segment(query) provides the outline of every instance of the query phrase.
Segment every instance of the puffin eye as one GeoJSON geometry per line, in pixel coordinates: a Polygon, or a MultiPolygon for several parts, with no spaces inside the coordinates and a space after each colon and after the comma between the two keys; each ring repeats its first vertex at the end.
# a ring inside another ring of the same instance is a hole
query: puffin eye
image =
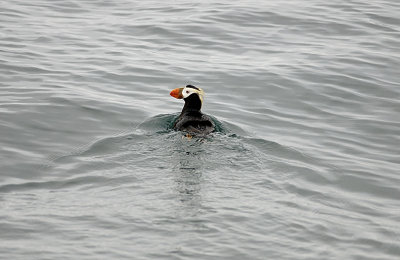
{"type": "Polygon", "coordinates": [[[189,94],[189,91],[186,91],[186,94],[189,94]]]}

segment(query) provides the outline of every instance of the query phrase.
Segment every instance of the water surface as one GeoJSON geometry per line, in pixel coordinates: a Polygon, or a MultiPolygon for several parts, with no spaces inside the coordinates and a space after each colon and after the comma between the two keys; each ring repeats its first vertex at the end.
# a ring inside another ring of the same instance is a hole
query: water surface
{"type": "Polygon", "coordinates": [[[0,2],[0,243],[0,257],[6,259],[120,259],[397,259],[400,255],[400,177],[400,83],[398,70],[400,63],[400,4],[393,0],[351,1],[239,1],[196,2],[190,1],[82,1],[17,0],[0,2]],[[169,90],[191,83],[204,89],[206,94],[203,110],[218,122],[219,131],[205,138],[187,138],[169,128],[183,104],[169,96],[169,90]]]}

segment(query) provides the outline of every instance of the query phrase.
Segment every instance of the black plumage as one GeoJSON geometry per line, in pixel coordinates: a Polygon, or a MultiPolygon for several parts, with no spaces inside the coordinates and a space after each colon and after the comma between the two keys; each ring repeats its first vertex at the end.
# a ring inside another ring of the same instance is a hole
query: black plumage
{"type": "MultiPolygon", "coordinates": [[[[213,121],[209,116],[202,113],[201,110],[202,104],[202,100],[197,92],[195,92],[184,98],[185,104],[181,113],[177,119],[174,124],[174,129],[180,131],[186,132],[190,134],[201,135],[207,135],[215,130],[215,125],[213,121]]],[[[197,90],[201,90],[189,84],[186,88],[192,88],[197,90]]]]}

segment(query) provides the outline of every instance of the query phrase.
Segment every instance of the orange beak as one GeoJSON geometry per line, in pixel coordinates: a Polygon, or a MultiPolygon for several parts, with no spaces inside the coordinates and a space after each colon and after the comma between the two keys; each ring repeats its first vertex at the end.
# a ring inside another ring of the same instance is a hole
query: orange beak
{"type": "Polygon", "coordinates": [[[183,97],[182,92],[183,88],[175,88],[177,89],[173,89],[170,93],[171,96],[176,98],[178,99],[182,99],[183,97]]]}

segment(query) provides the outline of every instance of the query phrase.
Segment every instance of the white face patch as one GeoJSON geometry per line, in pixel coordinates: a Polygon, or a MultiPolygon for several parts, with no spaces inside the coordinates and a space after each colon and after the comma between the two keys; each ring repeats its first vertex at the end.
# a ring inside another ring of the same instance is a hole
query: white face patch
{"type": "Polygon", "coordinates": [[[194,93],[198,93],[195,89],[191,88],[189,88],[185,87],[182,91],[182,94],[184,98],[186,98],[192,94],[194,93]]]}
{"type": "Polygon", "coordinates": [[[203,102],[203,98],[204,92],[203,90],[199,88],[198,90],[196,89],[184,87],[182,91],[182,94],[183,98],[186,98],[190,96],[191,94],[196,93],[199,95],[201,102],[203,102]]]}

